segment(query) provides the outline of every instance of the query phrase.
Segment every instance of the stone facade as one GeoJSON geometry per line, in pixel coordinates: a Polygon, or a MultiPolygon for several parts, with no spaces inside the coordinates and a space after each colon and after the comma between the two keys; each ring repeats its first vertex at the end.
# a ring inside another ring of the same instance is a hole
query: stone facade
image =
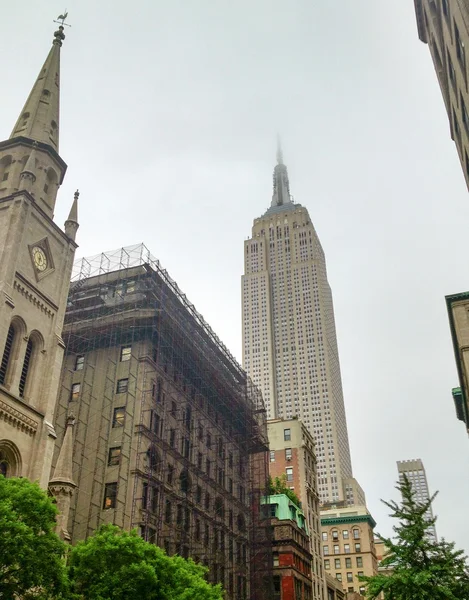
{"type": "Polygon", "coordinates": [[[78,223],[64,231],[53,222],[53,214],[57,192],[66,170],[66,165],[58,154],[59,92],[60,48],[65,37],[61,26],[55,34],[52,48],[42,68],[10,138],[0,144],[0,442],[0,471],[7,476],[23,476],[39,482],[44,489],[48,485],[56,436],[53,421],[60,379],[64,348],[61,335],[76,244],[74,240],[78,223]]]}
{"type": "Polygon", "coordinates": [[[349,507],[345,505],[337,505],[321,511],[322,538],[324,562],[325,569],[329,574],[339,580],[348,594],[357,594],[364,595],[364,585],[358,581],[358,575],[376,575],[378,570],[373,531],[376,524],[366,507],[362,506],[349,507]]]}

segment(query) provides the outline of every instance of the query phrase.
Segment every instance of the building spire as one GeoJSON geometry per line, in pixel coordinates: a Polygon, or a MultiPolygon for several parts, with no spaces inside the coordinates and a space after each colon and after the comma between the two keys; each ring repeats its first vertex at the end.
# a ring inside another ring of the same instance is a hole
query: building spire
{"type": "Polygon", "coordinates": [[[10,138],[25,137],[50,146],[58,152],[59,146],[60,64],[60,49],[65,38],[63,23],[55,33],[51,49],[41,70],[35,82],[27,100],[11,134],[10,138]]]}
{"type": "Polygon", "coordinates": [[[70,414],[67,419],[66,428],[64,437],[57,461],[53,476],[49,483],[49,489],[55,498],[59,513],[57,517],[56,533],[63,539],[70,541],[70,536],[67,529],[71,498],[77,486],[73,480],[72,466],[73,468],[73,429],[75,422],[75,417],[70,414]]]}
{"type": "Polygon", "coordinates": [[[78,206],[79,190],[75,190],[74,199],[71,207],[69,215],[64,225],[66,235],[71,239],[75,241],[77,231],[79,227],[78,218],[78,206]]]}
{"type": "Polygon", "coordinates": [[[274,169],[273,180],[273,194],[271,206],[274,207],[283,205],[292,204],[290,193],[288,174],[287,168],[283,161],[283,153],[280,138],[278,135],[277,140],[277,164],[274,169]]]}

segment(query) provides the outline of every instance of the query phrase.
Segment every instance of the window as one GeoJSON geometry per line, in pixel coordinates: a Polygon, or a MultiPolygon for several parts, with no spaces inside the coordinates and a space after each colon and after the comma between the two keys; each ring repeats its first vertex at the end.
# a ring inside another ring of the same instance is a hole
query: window
{"type": "Polygon", "coordinates": [[[80,395],[81,385],[80,383],[74,383],[76,384],[72,384],[70,397],[70,401],[78,401],[80,395]]]}
{"type": "Polygon", "coordinates": [[[341,569],[341,562],[340,558],[336,559],[335,558],[334,564],[335,562],[335,569],[341,569]]]}
{"type": "Polygon", "coordinates": [[[292,459],[292,449],[290,448],[286,448],[285,451],[285,460],[287,461],[291,461],[292,459]]]}
{"type": "Polygon", "coordinates": [[[465,77],[466,77],[466,68],[465,49],[464,44],[460,37],[459,30],[455,22],[454,23],[455,41],[457,57],[460,63],[461,68],[465,77]]]}
{"type": "Polygon", "coordinates": [[[365,586],[361,586],[360,585],[359,590],[360,595],[364,596],[365,594],[365,586]]]}
{"type": "Polygon", "coordinates": [[[120,357],[120,361],[123,362],[129,361],[131,357],[131,353],[132,347],[130,346],[123,346],[122,348],[121,346],[120,357]]]}
{"type": "Polygon", "coordinates": [[[156,413],[157,412],[152,410],[150,414],[150,428],[151,432],[157,435],[161,434],[160,433],[161,425],[161,421],[160,416],[156,413]]]}
{"type": "Polygon", "coordinates": [[[340,583],[342,580],[342,574],[340,573],[336,573],[335,578],[336,576],[336,578],[340,583]]]}
{"type": "Polygon", "coordinates": [[[353,573],[351,572],[347,572],[346,576],[347,578],[347,582],[349,583],[353,583],[353,573]]]}
{"type": "Polygon", "coordinates": [[[334,530],[330,533],[332,534],[332,538],[335,542],[336,541],[339,539],[339,534],[337,530],[334,530]]]}
{"type": "Polygon", "coordinates": [[[291,429],[284,429],[284,441],[290,441],[291,439],[291,429]]]}
{"type": "Polygon", "coordinates": [[[204,502],[205,510],[207,510],[207,512],[210,508],[210,495],[211,494],[207,493],[205,495],[205,504],[204,502]]]}
{"type": "Polygon", "coordinates": [[[329,547],[330,546],[327,545],[323,546],[323,554],[324,556],[328,556],[329,554],[329,547]]]}
{"type": "Polygon", "coordinates": [[[350,544],[344,544],[344,553],[346,553],[346,554],[350,553],[350,544]]]}
{"type": "Polygon", "coordinates": [[[353,532],[353,538],[356,539],[360,539],[360,533],[358,529],[354,529],[353,532]]]}
{"type": "Polygon", "coordinates": [[[328,533],[326,532],[322,532],[322,539],[323,541],[327,541],[328,539],[328,533]]]}
{"type": "Polygon", "coordinates": [[[343,539],[349,539],[349,531],[347,530],[343,530],[342,533],[343,539]]]}
{"type": "Polygon", "coordinates": [[[210,478],[211,474],[211,463],[210,459],[207,458],[206,461],[206,473],[210,478]]]}
{"type": "Polygon", "coordinates": [[[330,570],[330,559],[325,559],[324,562],[324,567],[326,570],[330,570]]]}
{"type": "Polygon", "coordinates": [[[117,427],[121,427],[124,426],[125,411],[125,407],[118,407],[113,410],[113,417],[112,426],[113,428],[117,427]]]}
{"type": "Polygon", "coordinates": [[[212,443],[211,439],[211,435],[210,432],[207,432],[206,441],[206,445],[208,449],[211,449],[212,443]]]}
{"type": "Polygon", "coordinates": [[[168,499],[166,499],[165,506],[165,522],[169,524],[171,523],[172,519],[172,505],[170,500],[168,499]]]}
{"type": "Polygon", "coordinates": [[[203,462],[203,456],[201,452],[198,452],[197,465],[200,470],[202,470],[203,462]]]}
{"type": "Polygon", "coordinates": [[[270,452],[270,462],[275,462],[275,452],[276,451],[272,450],[270,452]]]}
{"type": "Polygon", "coordinates": [[[200,505],[202,501],[202,489],[200,485],[197,485],[196,490],[196,503],[200,505]]]}
{"type": "Polygon", "coordinates": [[[353,593],[354,592],[354,588],[352,587],[348,587],[348,591],[349,593],[353,593]]]}
{"type": "Polygon", "coordinates": [[[167,482],[170,486],[171,485],[173,484],[174,474],[174,466],[172,465],[168,465],[167,476],[167,482]]]}
{"type": "Polygon", "coordinates": [[[176,433],[175,429],[170,429],[169,436],[169,445],[173,448],[175,447],[176,439],[176,433]]]}
{"type": "Polygon", "coordinates": [[[460,93],[460,99],[462,115],[462,120],[465,127],[467,132],[469,132],[469,114],[468,114],[466,106],[462,93],[460,93]]]}
{"type": "Polygon", "coordinates": [[[121,447],[114,447],[109,449],[108,458],[108,466],[112,466],[119,465],[120,463],[121,451],[121,447]]]}
{"type": "Polygon", "coordinates": [[[333,546],[334,550],[334,554],[340,554],[340,549],[339,545],[335,545],[333,546]]]}
{"type": "Polygon", "coordinates": [[[171,416],[176,417],[177,415],[177,405],[175,401],[172,401],[171,404],[171,416]]]}
{"type": "Polygon", "coordinates": [[[117,386],[116,393],[126,393],[128,389],[128,378],[124,378],[126,379],[121,379],[117,381],[117,386]]]}
{"type": "Polygon", "coordinates": [[[362,557],[356,557],[356,566],[359,567],[363,567],[363,561],[362,557]]]}
{"type": "Polygon", "coordinates": [[[290,482],[293,481],[293,468],[286,468],[286,480],[290,482]]]}
{"type": "Polygon", "coordinates": [[[85,357],[84,355],[78,355],[76,356],[75,365],[75,371],[82,370],[83,370],[85,357]]]}
{"type": "Polygon", "coordinates": [[[103,509],[110,509],[116,507],[117,495],[117,482],[112,482],[114,483],[109,483],[105,484],[105,489],[103,505],[103,509]]]}
{"type": "Polygon", "coordinates": [[[279,565],[279,556],[278,552],[274,552],[276,553],[273,553],[273,565],[274,567],[278,567],[279,565]]]}
{"type": "Polygon", "coordinates": [[[361,544],[359,543],[355,543],[355,552],[359,553],[360,551],[361,553],[361,544]]]}
{"type": "Polygon", "coordinates": [[[2,179],[2,181],[7,181],[9,176],[9,172],[8,171],[4,173],[2,179]]]}
{"type": "Polygon", "coordinates": [[[352,568],[352,560],[349,556],[348,558],[345,558],[345,567],[348,568],[352,568]]]}
{"type": "Polygon", "coordinates": [[[449,16],[449,11],[448,0],[442,0],[442,2],[441,2],[443,14],[448,18],[449,16]]]}
{"type": "Polygon", "coordinates": [[[364,576],[364,572],[362,571],[358,571],[357,575],[359,576],[357,577],[361,577],[364,576]]]}
{"type": "Polygon", "coordinates": [[[22,370],[20,378],[19,387],[19,393],[20,397],[24,397],[24,394],[27,380],[30,369],[31,358],[33,351],[33,341],[29,337],[27,344],[22,370]]]}

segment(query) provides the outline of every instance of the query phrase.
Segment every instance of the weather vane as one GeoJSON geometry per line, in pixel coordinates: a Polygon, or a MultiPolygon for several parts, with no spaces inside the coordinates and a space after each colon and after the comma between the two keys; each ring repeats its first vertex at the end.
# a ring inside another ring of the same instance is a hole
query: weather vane
{"type": "Polygon", "coordinates": [[[55,20],[52,22],[58,23],[62,26],[67,26],[71,27],[72,26],[66,23],[65,22],[65,21],[68,15],[67,9],[66,8],[65,12],[57,17],[57,20],[55,20]]]}

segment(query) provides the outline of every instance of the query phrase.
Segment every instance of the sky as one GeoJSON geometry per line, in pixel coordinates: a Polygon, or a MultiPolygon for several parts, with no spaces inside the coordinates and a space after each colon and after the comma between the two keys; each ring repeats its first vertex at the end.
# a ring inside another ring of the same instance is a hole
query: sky
{"type": "MultiPolygon", "coordinates": [[[[253,219],[261,215],[270,203],[277,134],[281,135],[294,200],[307,207],[325,250],[334,304],[354,474],[364,489],[379,532],[389,534],[392,523],[379,499],[396,498],[397,459],[423,459],[431,491],[440,490],[434,505],[438,533],[469,552],[469,524],[464,513],[469,491],[469,441],[463,424],[456,419],[450,389],[458,384],[444,295],[469,290],[466,251],[469,199],[428,48],[417,37],[413,2],[277,0],[172,0],[100,1],[68,0],[69,22],[62,51],[60,153],[69,166],[56,208],[56,223],[63,225],[76,189],[80,188],[78,258],[144,241],[236,357],[241,360],[241,277],[243,269],[243,240],[250,235],[253,219]]],[[[2,4],[0,139],[7,139],[49,49],[55,27],[51,21],[65,9],[55,0],[2,4]]]]}

